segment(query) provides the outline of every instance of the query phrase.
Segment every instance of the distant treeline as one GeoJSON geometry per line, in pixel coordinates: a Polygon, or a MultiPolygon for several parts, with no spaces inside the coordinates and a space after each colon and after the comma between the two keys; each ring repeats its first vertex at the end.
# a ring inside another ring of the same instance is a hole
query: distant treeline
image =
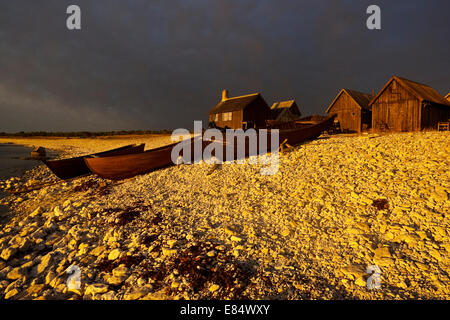
{"type": "Polygon", "coordinates": [[[10,133],[0,132],[0,136],[30,137],[36,136],[61,137],[71,137],[84,138],[105,136],[124,135],[134,135],[157,134],[171,134],[171,131],[165,129],[163,130],[141,130],[121,131],[99,132],[90,132],[86,131],[76,132],[47,132],[43,131],[35,132],[24,132],[10,133]]]}

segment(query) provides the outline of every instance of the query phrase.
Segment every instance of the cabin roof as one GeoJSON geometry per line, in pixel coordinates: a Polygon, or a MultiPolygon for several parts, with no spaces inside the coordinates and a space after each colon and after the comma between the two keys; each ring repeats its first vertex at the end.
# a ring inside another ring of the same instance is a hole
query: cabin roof
{"type": "Polygon", "coordinates": [[[207,113],[211,114],[221,113],[228,112],[242,110],[244,109],[259,97],[261,97],[260,93],[253,93],[255,94],[250,94],[236,97],[228,98],[225,100],[220,102],[213,108],[207,113]]]}
{"type": "Polygon", "coordinates": [[[329,111],[338,99],[344,92],[350,96],[356,103],[361,109],[369,109],[369,103],[372,97],[370,94],[357,91],[345,88],[343,88],[335,98],[330,105],[326,110],[327,114],[329,111]]]}
{"type": "Polygon", "coordinates": [[[401,85],[409,92],[422,102],[422,101],[426,101],[438,104],[450,106],[450,102],[448,101],[440,94],[434,89],[427,85],[396,76],[393,76],[374,98],[371,101],[369,105],[372,105],[384,91],[388,88],[391,83],[395,80],[401,85]]]}
{"type": "Polygon", "coordinates": [[[287,108],[291,108],[295,103],[295,100],[286,100],[288,101],[275,102],[271,107],[272,110],[279,109],[287,108]]]}

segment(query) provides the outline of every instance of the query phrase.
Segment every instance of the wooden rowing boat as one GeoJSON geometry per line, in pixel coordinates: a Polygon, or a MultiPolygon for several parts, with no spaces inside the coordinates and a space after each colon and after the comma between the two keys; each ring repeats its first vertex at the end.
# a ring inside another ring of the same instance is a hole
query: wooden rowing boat
{"type": "MultiPolygon", "coordinates": [[[[153,149],[151,149],[139,154],[126,155],[120,156],[115,156],[108,160],[105,158],[85,158],[84,161],[91,171],[103,178],[113,180],[119,180],[129,178],[138,175],[143,174],[172,165],[173,163],[171,158],[172,150],[179,142],[153,149]]],[[[190,144],[191,150],[193,150],[195,141],[198,138],[192,138],[182,143],[190,144]]],[[[201,146],[202,150],[210,142],[206,141],[201,141],[201,146]]],[[[192,151],[191,161],[195,161],[192,151]]],[[[181,151],[180,154],[184,156],[181,151]]]]}
{"type": "MultiPolygon", "coordinates": [[[[174,143],[169,145],[145,151],[141,153],[101,158],[85,158],[84,160],[91,171],[103,178],[113,180],[117,180],[129,178],[173,165],[171,156],[173,148],[179,143],[174,143]]],[[[291,145],[295,145],[310,140],[317,138],[322,132],[327,130],[333,123],[335,116],[332,116],[317,124],[306,125],[293,123],[292,128],[282,129],[279,130],[279,144],[286,142],[291,145]]],[[[227,141],[221,141],[219,146],[223,147],[223,155],[231,151],[234,155],[237,160],[237,150],[227,148],[227,141]]],[[[183,142],[191,146],[192,151],[197,137],[183,142]]],[[[212,141],[201,140],[202,152],[212,141]]],[[[252,155],[249,150],[248,144],[246,143],[244,157],[252,155]]],[[[268,149],[264,150],[257,150],[261,155],[269,150],[268,149]]],[[[190,160],[195,160],[192,155],[190,160]]],[[[268,145],[270,148],[270,141],[268,141],[268,145]]],[[[268,129],[269,133],[271,129],[268,129]]]]}
{"type": "Polygon", "coordinates": [[[318,138],[323,132],[328,130],[333,125],[336,115],[331,115],[317,123],[304,123],[297,120],[286,122],[277,122],[267,126],[268,131],[266,149],[261,151],[259,140],[253,149],[249,147],[249,143],[246,142],[244,153],[239,154],[237,149],[233,147],[237,141],[237,137],[232,145],[228,140],[223,142],[223,146],[222,153],[226,159],[230,159],[239,160],[243,157],[247,157],[257,155],[261,155],[267,152],[274,151],[276,150],[271,150],[271,138],[270,131],[274,129],[279,129],[279,138],[276,142],[276,146],[287,145],[285,144],[293,146],[318,138]],[[231,144],[231,148],[228,146],[231,144]]]}
{"type": "Polygon", "coordinates": [[[118,148],[106,151],[93,154],[65,159],[55,160],[43,160],[44,164],[59,178],[65,180],[70,179],[81,176],[88,175],[92,174],[92,172],[86,165],[84,159],[87,158],[116,156],[139,153],[144,152],[145,144],[136,145],[132,144],[133,145],[128,145],[118,148]]]}

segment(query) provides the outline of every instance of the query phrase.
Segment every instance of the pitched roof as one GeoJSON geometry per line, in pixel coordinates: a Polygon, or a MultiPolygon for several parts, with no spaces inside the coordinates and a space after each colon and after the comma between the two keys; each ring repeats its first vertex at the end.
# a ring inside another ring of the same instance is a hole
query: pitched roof
{"type": "Polygon", "coordinates": [[[275,102],[271,107],[272,110],[277,109],[290,108],[295,104],[295,100],[287,100],[289,101],[275,102]]]}
{"type": "Polygon", "coordinates": [[[252,94],[229,98],[224,101],[219,102],[216,106],[209,111],[208,114],[213,114],[227,112],[242,110],[244,109],[259,97],[261,97],[259,93],[256,93],[252,94]]]}
{"type": "Polygon", "coordinates": [[[369,105],[372,105],[391,83],[395,80],[401,85],[409,92],[413,95],[417,97],[421,102],[426,101],[438,104],[446,105],[450,106],[450,102],[448,101],[440,94],[434,89],[427,85],[396,76],[393,76],[388,82],[380,91],[371,101],[369,105]]]}
{"type": "Polygon", "coordinates": [[[326,110],[327,114],[331,108],[338,99],[344,92],[350,96],[357,104],[360,108],[369,109],[369,103],[371,99],[373,96],[370,94],[357,91],[344,88],[339,93],[335,98],[330,105],[326,110]]]}

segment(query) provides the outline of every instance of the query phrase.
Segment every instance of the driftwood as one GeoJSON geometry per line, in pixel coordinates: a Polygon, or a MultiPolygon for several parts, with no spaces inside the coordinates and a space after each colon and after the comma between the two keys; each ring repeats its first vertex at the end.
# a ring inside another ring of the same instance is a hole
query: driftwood
{"type": "Polygon", "coordinates": [[[286,139],[280,144],[279,148],[279,152],[282,153],[283,153],[283,152],[286,146],[288,148],[293,148],[293,146],[287,143],[288,139],[286,139]]]}

